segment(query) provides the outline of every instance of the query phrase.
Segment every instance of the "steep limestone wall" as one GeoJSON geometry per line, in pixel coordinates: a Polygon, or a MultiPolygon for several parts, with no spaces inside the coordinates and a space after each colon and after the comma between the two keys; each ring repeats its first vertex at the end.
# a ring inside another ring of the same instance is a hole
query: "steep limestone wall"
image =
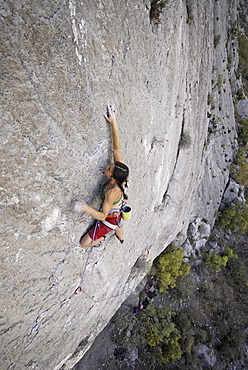
{"type": "Polygon", "coordinates": [[[178,234],[185,235],[189,224],[197,217],[204,217],[212,225],[221,195],[228,178],[228,165],[236,145],[231,92],[229,80],[232,76],[227,67],[229,53],[235,53],[235,42],[230,41],[230,26],[236,17],[237,1],[192,0],[182,1],[168,1],[157,25],[150,23],[150,1],[134,0],[51,1],[25,0],[15,2],[7,0],[1,3],[2,58],[1,69],[1,175],[1,279],[2,283],[1,298],[1,363],[4,369],[69,369],[84,353],[121,304],[147,272],[152,261],[178,234]],[[110,129],[103,117],[107,103],[114,104],[118,111],[118,120],[125,163],[130,167],[129,201],[133,209],[133,218],[125,224],[125,244],[121,246],[115,238],[109,235],[103,247],[91,251],[77,249],[78,240],[91,221],[89,215],[78,215],[73,212],[73,201],[83,198],[97,208],[101,205],[100,190],[104,182],[102,169],[111,159],[110,129]],[[84,273],[83,292],[77,295],[73,293],[84,273]],[[213,103],[210,108],[209,93],[213,103]]]}

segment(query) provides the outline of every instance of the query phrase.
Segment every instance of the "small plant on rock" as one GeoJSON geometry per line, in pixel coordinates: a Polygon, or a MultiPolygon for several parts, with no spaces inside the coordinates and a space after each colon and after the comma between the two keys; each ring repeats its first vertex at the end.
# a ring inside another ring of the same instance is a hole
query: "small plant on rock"
{"type": "Polygon", "coordinates": [[[156,24],[157,26],[160,22],[160,16],[165,6],[166,6],[167,0],[153,0],[151,1],[150,16],[150,22],[156,24]]]}
{"type": "Polygon", "coordinates": [[[212,93],[208,93],[208,96],[207,103],[210,107],[212,111],[215,107],[214,102],[214,98],[212,93]]]}
{"type": "Polygon", "coordinates": [[[248,92],[248,41],[247,36],[239,32],[238,36],[239,48],[239,64],[238,68],[239,72],[242,76],[243,80],[244,91],[247,96],[248,92]]]}
{"type": "Polygon", "coordinates": [[[189,0],[186,1],[187,17],[187,24],[191,25],[193,23],[194,17],[192,7],[190,3],[189,4],[189,0]]]}
{"type": "Polygon", "coordinates": [[[223,86],[225,82],[225,81],[222,74],[220,74],[219,73],[217,82],[215,86],[216,87],[219,89],[221,89],[223,86]]]}
{"type": "Polygon", "coordinates": [[[216,46],[219,45],[221,39],[221,35],[219,34],[220,35],[216,35],[214,38],[214,47],[218,47],[216,46]]]}

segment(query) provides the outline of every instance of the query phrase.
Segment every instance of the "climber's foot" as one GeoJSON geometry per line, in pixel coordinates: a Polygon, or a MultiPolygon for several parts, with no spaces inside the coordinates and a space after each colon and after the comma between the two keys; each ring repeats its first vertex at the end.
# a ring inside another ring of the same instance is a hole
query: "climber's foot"
{"type": "Polygon", "coordinates": [[[95,248],[96,248],[100,247],[103,243],[105,239],[105,236],[103,236],[103,240],[102,240],[98,243],[95,245],[92,246],[95,248]]]}
{"type": "Polygon", "coordinates": [[[120,239],[116,233],[115,235],[116,237],[120,242],[122,245],[124,243],[124,239],[120,239]]]}

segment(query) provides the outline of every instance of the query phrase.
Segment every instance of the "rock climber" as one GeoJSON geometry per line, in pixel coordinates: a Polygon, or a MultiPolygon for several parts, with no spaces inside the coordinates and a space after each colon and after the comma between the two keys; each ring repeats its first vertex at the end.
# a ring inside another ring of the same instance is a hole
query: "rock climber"
{"type": "Polygon", "coordinates": [[[121,226],[121,208],[125,199],[127,199],[127,196],[124,191],[124,187],[127,187],[127,182],[129,173],[129,169],[122,161],[122,156],[120,146],[120,140],[116,117],[116,110],[108,104],[107,109],[107,114],[103,116],[109,122],[111,126],[113,146],[113,151],[114,163],[110,163],[105,169],[104,173],[109,179],[107,184],[104,189],[103,194],[104,200],[100,211],[97,211],[90,206],[83,200],[76,202],[75,205],[74,210],[80,213],[85,212],[92,216],[96,221],[95,225],[91,229],[91,230],[82,236],[80,240],[80,245],[83,247],[100,246],[104,239],[106,234],[115,229],[115,235],[122,244],[124,242],[123,235],[123,230],[121,226]]]}

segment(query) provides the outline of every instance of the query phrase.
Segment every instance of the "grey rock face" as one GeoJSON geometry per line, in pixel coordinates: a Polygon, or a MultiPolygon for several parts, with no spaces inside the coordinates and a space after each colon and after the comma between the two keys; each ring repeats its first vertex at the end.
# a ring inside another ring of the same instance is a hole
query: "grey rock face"
{"type": "Polygon", "coordinates": [[[235,205],[239,203],[245,203],[244,190],[244,186],[237,184],[234,180],[230,178],[230,180],[226,189],[223,196],[222,202],[223,204],[228,206],[233,205],[235,205]]]}
{"type": "Polygon", "coordinates": [[[205,0],[192,3],[190,18],[184,1],[169,1],[160,15],[160,24],[150,23],[150,1],[83,1],[75,0],[37,1],[23,0],[14,2],[3,1],[0,9],[2,38],[1,87],[1,216],[1,277],[2,281],[1,302],[2,311],[1,364],[6,369],[23,369],[27,367],[41,369],[69,369],[82,356],[125,298],[132,292],[146,273],[153,259],[180,234],[185,235],[189,224],[198,218],[206,218],[211,227],[229,176],[229,166],[236,144],[236,136],[230,81],[234,80],[235,58],[231,72],[227,68],[227,54],[236,50],[236,41],[230,38],[228,31],[236,16],[236,2],[223,1],[205,0]],[[132,207],[132,219],[124,225],[125,245],[120,245],[116,238],[108,236],[104,246],[91,252],[77,249],[78,240],[92,220],[87,214],[79,216],[72,211],[74,201],[83,198],[97,209],[101,205],[100,189],[104,182],[102,169],[111,159],[110,128],[103,118],[107,102],[114,104],[118,111],[118,120],[125,163],[130,166],[129,202],[132,207]],[[77,295],[73,294],[83,275],[82,292],[77,295]]]}

